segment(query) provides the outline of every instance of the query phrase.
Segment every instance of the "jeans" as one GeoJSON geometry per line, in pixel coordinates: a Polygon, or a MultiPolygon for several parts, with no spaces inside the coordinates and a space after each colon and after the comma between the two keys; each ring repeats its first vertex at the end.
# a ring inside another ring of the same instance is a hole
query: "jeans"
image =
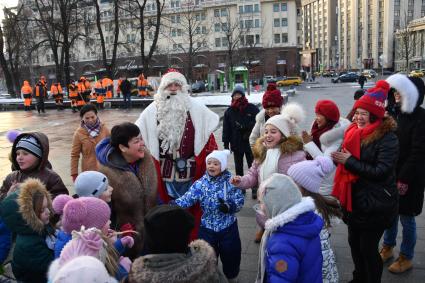
{"type": "Polygon", "coordinates": [[[124,103],[124,108],[127,109],[132,108],[131,93],[123,93],[124,103]]]}
{"type": "Polygon", "coordinates": [[[403,230],[402,231],[402,240],[400,248],[400,253],[410,260],[414,258],[414,250],[416,242],[417,235],[416,230],[416,224],[414,216],[401,215],[397,215],[396,219],[394,220],[393,224],[390,228],[385,231],[384,236],[384,245],[391,247],[396,246],[396,239],[398,231],[398,226],[399,218],[402,225],[403,230]]]}
{"type": "Polygon", "coordinates": [[[355,269],[353,273],[353,282],[370,283],[380,283],[383,269],[383,263],[378,250],[378,245],[384,231],[384,229],[368,230],[360,228],[356,228],[349,225],[348,228],[348,240],[355,269]]]}
{"type": "Polygon", "coordinates": [[[200,227],[199,232],[199,239],[202,239],[209,243],[214,249],[217,257],[220,257],[223,267],[223,272],[228,279],[232,279],[237,277],[239,273],[240,269],[241,255],[241,242],[238,229],[237,220],[232,225],[218,232],[202,227],[200,227]]]}

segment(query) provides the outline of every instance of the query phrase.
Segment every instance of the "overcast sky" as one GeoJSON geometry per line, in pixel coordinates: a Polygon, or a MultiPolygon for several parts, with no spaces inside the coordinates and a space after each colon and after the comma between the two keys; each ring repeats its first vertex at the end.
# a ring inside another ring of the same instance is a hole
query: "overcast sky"
{"type": "Polygon", "coordinates": [[[3,8],[6,7],[16,6],[18,2],[18,0],[0,0],[0,23],[1,21],[4,17],[3,12],[3,8]]]}

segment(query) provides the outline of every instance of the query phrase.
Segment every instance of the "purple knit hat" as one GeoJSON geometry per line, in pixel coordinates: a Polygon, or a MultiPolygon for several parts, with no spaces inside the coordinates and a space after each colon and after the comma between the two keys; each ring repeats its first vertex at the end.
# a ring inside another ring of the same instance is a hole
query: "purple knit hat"
{"type": "Polygon", "coordinates": [[[328,174],[334,169],[334,165],[332,161],[329,157],[323,156],[318,156],[313,160],[309,160],[300,162],[293,165],[289,168],[287,173],[298,185],[311,192],[315,193],[319,193],[320,186],[322,182],[324,177],[328,174]]]}
{"type": "Polygon", "coordinates": [[[98,229],[102,229],[109,220],[111,212],[109,207],[107,203],[100,199],[93,197],[81,197],[81,198],[69,200],[65,205],[63,209],[62,223],[63,231],[70,234],[74,230],[79,231],[82,226],[89,228],[93,227],[98,229]]]}

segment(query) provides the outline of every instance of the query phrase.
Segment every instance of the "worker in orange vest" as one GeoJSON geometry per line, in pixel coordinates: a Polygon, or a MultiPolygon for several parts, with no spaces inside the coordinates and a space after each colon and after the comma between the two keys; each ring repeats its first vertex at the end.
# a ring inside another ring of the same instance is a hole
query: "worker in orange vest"
{"type": "Polygon", "coordinates": [[[55,100],[55,105],[56,103],[57,110],[62,110],[64,109],[63,102],[63,91],[59,82],[52,84],[50,91],[55,100]]]}
{"type": "Polygon", "coordinates": [[[119,80],[118,78],[117,90],[116,88],[117,97],[120,98],[121,91],[121,87],[122,79],[121,77],[119,80]]]}
{"type": "Polygon", "coordinates": [[[80,77],[80,78],[78,81],[77,87],[78,91],[77,104],[77,108],[79,109],[86,104],[85,96],[86,90],[85,83],[85,79],[84,77],[80,77]]]}
{"type": "Polygon", "coordinates": [[[82,95],[85,102],[88,103],[90,102],[90,97],[92,90],[90,82],[88,79],[82,76],[80,79],[85,90],[83,91],[83,95],[82,95]]]}
{"type": "Polygon", "coordinates": [[[138,78],[137,85],[139,93],[139,96],[144,97],[148,96],[147,95],[147,92],[148,82],[145,78],[143,74],[140,74],[138,78]]]}
{"type": "Polygon", "coordinates": [[[74,82],[73,80],[69,86],[69,90],[68,88],[69,94],[69,98],[71,101],[71,105],[72,111],[73,113],[77,112],[77,108],[78,104],[77,103],[79,95],[78,92],[78,88],[75,84],[75,80],[74,82]]]}
{"type": "Polygon", "coordinates": [[[37,110],[40,115],[40,112],[45,113],[45,106],[44,101],[47,97],[47,84],[45,76],[41,76],[40,79],[35,86],[34,91],[34,96],[36,97],[37,101],[37,110]]]}
{"type": "Polygon", "coordinates": [[[103,109],[104,107],[104,98],[106,94],[106,89],[103,85],[102,80],[101,81],[100,79],[96,81],[94,91],[96,98],[97,108],[99,109],[103,109]]]}
{"type": "Polygon", "coordinates": [[[107,76],[104,76],[103,80],[102,78],[102,84],[105,89],[106,87],[106,97],[107,99],[111,99],[113,96],[113,81],[109,78],[107,76]]]}
{"type": "Polygon", "coordinates": [[[23,96],[24,100],[24,110],[27,111],[31,111],[32,95],[32,89],[29,82],[25,80],[21,89],[21,95],[23,96]]]}

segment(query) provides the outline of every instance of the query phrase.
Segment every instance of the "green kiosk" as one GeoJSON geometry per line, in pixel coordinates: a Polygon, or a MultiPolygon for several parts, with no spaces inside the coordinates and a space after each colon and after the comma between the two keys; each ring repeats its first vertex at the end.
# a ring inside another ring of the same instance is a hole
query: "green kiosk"
{"type": "Polygon", "coordinates": [[[237,67],[233,67],[229,77],[230,80],[229,85],[229,90],[232,90],[235,86],[235,84],[243,84],[243,85],[246,90],[249,84],[248,81],[248,69],[244,66],[239,66],[237,67]]]}

